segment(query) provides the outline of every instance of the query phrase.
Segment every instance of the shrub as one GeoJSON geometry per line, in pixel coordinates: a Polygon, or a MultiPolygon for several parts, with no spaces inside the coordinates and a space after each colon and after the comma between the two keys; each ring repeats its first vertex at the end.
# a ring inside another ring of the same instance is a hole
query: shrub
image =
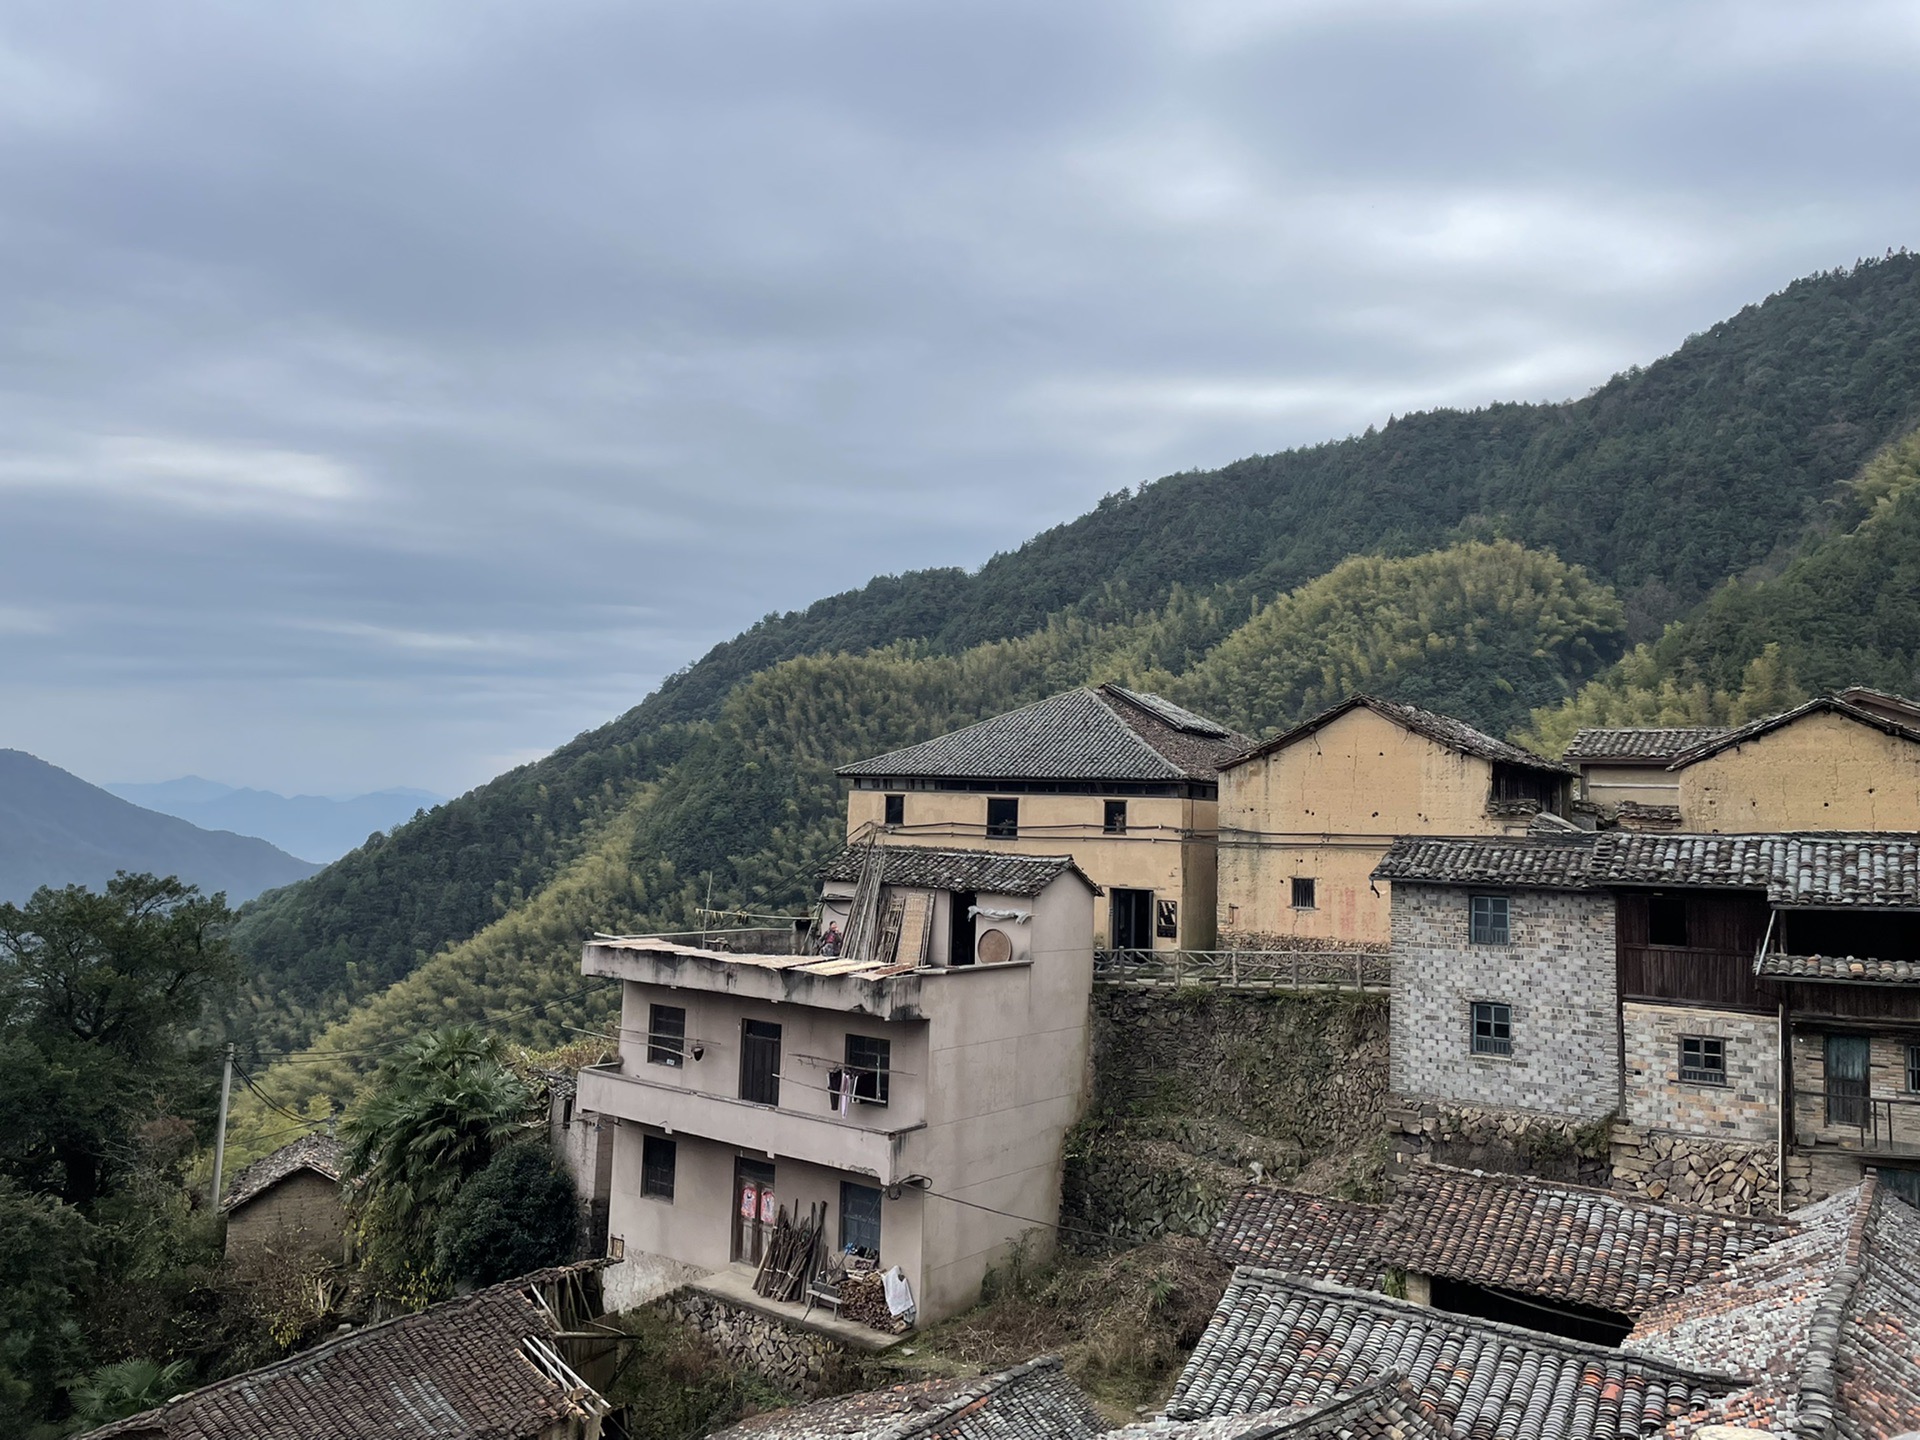
{"type": "Polygon", "coordinates": [[[557,1167],[545,1146],[535,1141],[508,1146],[461,1189],[445,1213],[436,1231],[435,1267],[451,1279],[479,1285],[494,1284],[569,1259],[573,1253],[576,1221],[576,1193],[570,1177],[557,1167]]]}

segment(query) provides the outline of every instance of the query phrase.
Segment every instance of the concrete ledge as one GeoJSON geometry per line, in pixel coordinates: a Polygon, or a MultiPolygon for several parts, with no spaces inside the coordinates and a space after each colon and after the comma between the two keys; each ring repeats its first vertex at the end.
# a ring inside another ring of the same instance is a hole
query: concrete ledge
{"type": "Polygon", "coordinates": [[[809,1318],[804,1303],[777,1302],[760,1295],[753,1288],[754,1273],[743,1266],[711,1273],[689,1283],[687,1288],[797,1330],[813,1333],[849,1347],[871,1353],[885,1352],[907,1338],[907,1334],[887,1334],[860,1323],[836,1317],[828,1307],[816,1306],[809,1318]]]}

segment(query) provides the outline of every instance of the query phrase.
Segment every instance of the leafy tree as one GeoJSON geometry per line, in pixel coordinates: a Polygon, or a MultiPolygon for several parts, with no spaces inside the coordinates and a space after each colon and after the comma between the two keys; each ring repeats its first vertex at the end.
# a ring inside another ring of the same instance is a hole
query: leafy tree
{"type": "Polygon", "coordinates": [[[85,1364],[86,1349],[81,1320],[81,1293],[94,1274],[100,1239],[95,1227],[76,1209],[52,1196],[31,1194],[9,1179],[0,1176],[0,1416],[30,1417],[44,1414],[56,1399],[58,1380],[85,1364]]]}
{"type": "Polygon", "coordinates": [[[77,1434],[161,1405],[187,1387],[188,1366],[184,1360],[161,1364],[147,1359],[135,1359],[98,1367],[72,1389],[73,1414],[68,1429],[77,1434]]]}
{"type": "Polygon", "coordinates": [[[134,1132],[152,1117],[181,1106],[196,1108],[207,1096],[208,1052],[186,1038],[238,973],[222,932],[230,914],[221,895],[206,897],[175,879],[121,873],[100,894],[78,886],[38,889],[24,906],[0,905],[0,1110],[11,1118],[0,1134],[0,1172],[87,1210],[109,1189],[135,1156],[134,1132]]]}
{"type": "Polygon", "coordinates": [[[498,1283],[571,1258],[575,1241],[576,1193],[570,1177],[556,1165],[545,1144],[534,1141],[507,1146],[459,1192],[440,1220],[435,1245],[436,1268],[446,1277],[480,1286],[498,1283]]]}
{"type": "Polygon", "coordinates": [[[485,1168],[499,1150],[534,1126],[535,1091],[508,1066],[503,1041],[472,1025],[455,1025],[421,1035],[381,1066],[368,1095],[347,1120],[343,1133],[351,1148],[346,1165],[370,1274],[390,1293],[409,1300],[428,1299],[435,1288],[433,1245],[440,1219],[464,1184],[485,1168]]]}

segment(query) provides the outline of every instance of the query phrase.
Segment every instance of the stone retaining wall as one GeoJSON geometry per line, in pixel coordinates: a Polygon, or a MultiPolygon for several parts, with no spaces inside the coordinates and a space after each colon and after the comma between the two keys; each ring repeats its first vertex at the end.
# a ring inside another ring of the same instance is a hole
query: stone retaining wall
{"type": "MultiPolygon", "coordinates": [[[[1778,1212],[1777,1146],[1772,1143],[1709,1140],[1673,1132],[1618,1124],[1612,1131],[1612,1189],[1667,1202],[1698,1206],[1734,1214],[1773,1214],[1778,1212]]],[[[1809,1198],[1811,1162],[1803,1156],[1788,1155],[1786,1208],[1792,1208],[1809,1198]]]]}
{"type": "Polygon", "coordinates": [[[847,1358],[845,1350],[831,1339],[782,1324],[777,1320],[699,1291],[681,1288],[654,1303],[689,1325],[728,1360],[754,1371],[797,1399],[813,1399],[832,1387],[833,1372],[847,1358]]]}
{"type": "Polygon", "coordinates": [[[1609,1126],[1521,1111],[1460,1107],[1398,1097],[1386,1113],[1390,1174],[1398,1175],[1418,1157],[1461,1168],[1530,1175],[1570,1183],[1606,1188],[1610,1178],[1608,1158],[1609,1126]]]}

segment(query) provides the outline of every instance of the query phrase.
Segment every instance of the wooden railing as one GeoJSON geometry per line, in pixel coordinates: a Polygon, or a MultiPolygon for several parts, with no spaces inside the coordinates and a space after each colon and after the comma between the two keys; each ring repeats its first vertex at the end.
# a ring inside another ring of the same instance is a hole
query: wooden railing
{"type": "Polygon", "coordinates": [[[1376,951],[1304,950],[1231,950],[1217,951],[1104,949],[1095,951],[1095,978],[1097,982],[1156,987],[1203,985],[1231,988],[1386,990],[1391,978],[1389,955],[1376,951]]]}
{"type": "Polygon", "coordinates": [[[1801,1140],[1821,1140],[1864,1153],[1894,1156],[1920,1156],[1920,1097],[1860,1096],[1829,1095],[1823,1090],[1796,1090],[1795,1132],[1801,1140]]]}

